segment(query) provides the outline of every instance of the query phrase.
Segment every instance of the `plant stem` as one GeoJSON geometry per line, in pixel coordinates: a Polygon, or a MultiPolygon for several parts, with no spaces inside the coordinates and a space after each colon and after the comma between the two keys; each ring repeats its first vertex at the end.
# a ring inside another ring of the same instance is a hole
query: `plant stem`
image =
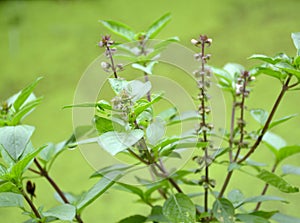
{"type": "Polygon", "coordinates": [[[232,151],[233,146],[234,132],[235,118],[236,102],[236,98],[234,95],[233,99],[231,115],[230,130],[229,147],[230,148],[229,152],[229,156],[230,164],[233,160],[233,156],[232,151]]]}
{"type": "MultiPolygon", "coordinates": [[[[70,203],[62,191],[52,178],[50,177],[48,173],[40,164],[36,158],[34,160],[35,165],[36,165],[40,172],[40,175],[46,178],[50,184],[55,190],[64,202],[64,203],[69,204],[71,204],[70,203]]],[[[83,220],[82,220],[80,215],[78,214],[77,213],[75,217],[79,223],[83,223],[83,220]]]]}
{"type": "Polygon", "coordinates": [[[285,83],[282,87],[282,89],[274,104],[272,109],[264,126],[260,134],[255,142],[251,148],[245,156],[238,161],[238,163],[242,163],[244,161],[254,152],[261,142],[264,135],[267,131],[272,120],[279,105],[285,93],[288,91],[289,87],[289,83],[291,79],[292,76],[288,76],[288,77],[285,83]]]}
{"type": "MultiPolygon", "coordinates": [[[[238,161],[236,162],[239,164],[246,160],[255,150],[261,142],[263,137],[267,130],[271,122],[280,103],[281,102],[284,95],[289,88],[289,83],[291,79],[291,76],[289,76],[286,81],[282,87],[281,91],[276,100],[273,106],[266,122],[259,136],[251,148],[245,156],[238,161]]],[[[226,189],[229,184],[230,180],[232,176],[233,170],[229,171],[228,172],[224,182],[220,192],[218,196],[219,198],[223,197],[224,193],[226,189]]]]}
{"type": "Polygon", "coordinates": [[[114,78],[118,78],[117,72],[116,69],[113,58],[111,50],[109,46],[106,46],[106,49],[111,62],[111,66],[114,74],[114,78]]]}
{"type": "MultiPolygon", "coordinates": [[[[261,196],[265,195],[268,189],[269,185],[269,184],[266,183],[262,191],[261,196]]],[[[256,206],[255,211],[258,211],[262,203],[263,202],[258,202],[256,206]]],[[[274,173],[277,167],[277,164],[275,163],[272,168],[271,172],[274,173]]]]}
{"type": "MultiPolygon", "coordinates": [[[[29,205],[32,210],[34,214],[37,218],[41,219],[41,216],[39,212],[35,206],[32,201],[24,191],[25,190],[21,189],[21,192],[23,196],[29,205]]],[[[41,221],[38,221],[38,223],[41,223],[41,221]]]]}

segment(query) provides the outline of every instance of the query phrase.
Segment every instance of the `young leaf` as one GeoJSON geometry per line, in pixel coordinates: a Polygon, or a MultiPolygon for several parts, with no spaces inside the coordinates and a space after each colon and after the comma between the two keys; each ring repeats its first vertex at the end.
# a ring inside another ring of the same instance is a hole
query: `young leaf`
{"type": "Polygon", "coordinates": [[[151,89],[151,82],[149,81],[145,83],[142,82],[137,80],[132,80],[134,81],[130,81],[126,87],[125,86],[127,92],[128,92],[131,97],[131,100],[134,102],[146,95],[151,89]]]}
{"type": "Polygon", "coordinates": [[[49,210],[45,212],[43,212],[43,215],[47,217],[51,216],[63,221],[72,221],[74,218],[76,214],[76,209],[73,205],[67,204],[62,204],[62,205],[54,207],[49,210]]]}
{"type": "Polygon", "coordinates": [[[42,97],[41,97],[27,103],[23,106],[14,114],[10,124],[12,125],[16,125],[20,123],[21,120],[32,111],[35,107],[41,103],[42,99],[42,97]]]}
{"type": "Polygon", "coordinates": [[[300,32],[296,32],[298,33],[292,33],[291,36],[296,49],[297,49],[297,56],[300,56],[300,32]]]}
{"type": "Polygon", "coordinates": [[[169,13],[167,13],[161,17],[157,20],[151,25],[150,26],[146,32],[146,35],[147,39],[150,39],[155,37],[166,25],[170,20],[171,18],[171,14],[169,13]]]}
{"type": "Polygon", "coordinates": [[[228,200],[224,198],[216,199],[213,205],[212,212],[215,218],[216,218],[220,221],[226,223],[234,223],[234,207],[232,203],[228,200]]]}
{"type": "Polygon", "coordinates": [[[30,138],[33,133],[34,129],[34,127],[26,125],[19,125],[17,126],[8,126],[0,128],[0,143],[11,157],[16,161],[20,158],[29,142],[30,138]]]}
{"type": "Polygon", "coordinates": [[[106,175],[91,188],[88,192],[84,194],[76,205],[78,212],[80,212],[94,201],[99,197],[115,183],[121,176],[119,172],[113,172],[106,175]]]}
{"type": "Polygon", "coordinates": [[[292,118],[296,117],[297,115],[298,114],[293,114],[291,115],[285,116],[270,123],[269,128],[270,129],[278,125],[291,119],[292,118]]]}
{"type": "Polygon", "coordinates": [[[283,70],[288,73],[293,75],[298,78],[299,81],[300,77],[300,71],[296,69],[291,65],[285,62],[279,62],[281,63],[277,63],[276,66],[277,67],[283,70]]]}
{"type": "Polygon", "coordinates": [[[132,29],[132,28],[126,25],[119,22],[113,21],[107,21],[101,20],[103,21],[100,21],[103,25],[105,27],[114,33],[120,36],[121,37],[125,38],[125,39],[130,41],[134,41],[135,32],[132,29]]]}
{"type": "Polygon", "coordinates": [[[165,202],[163,206],[163,213],[171,222],[176,223],[182,223],[180,222],[189,223],[194,223],[196,220],[196,210],[195,206],[188,196],[182,193],[178,193],[169,197],[165,202]]]}
{"type": "Polygon", "coordinates": [[[271,222],[266,219],[262,217],[250,214],[237,214],[235,215],[236,219],[237,219],[242,222],[247,223],[269,223],[271,222]]]}
{"type": "Polygon", "coordinates": [[[123,89],[127,86],[128,82],[126,80],[113,78],[109,78],[108,80],[110,84],[112,89],[113,89],[116,94],[120,94],[122,90],[125,90],[123,89]]]}
{"type": "Polygon", "coordinates": [[[255,54],[251,56],[247,59],[257,59],[267,63],[274,64],[272,65],[276,64],[277,61],[273,58],[271,57],[266,56],[266,55],[259,54],[255,54]]]}
{"type": "Polygon", "coordinates": [[[38,155],[40,151],[46,147],[47,146],[43,146],[41,147],[29,154],[28,154],[15,164],[12,168],[10,172],[10,173],[11,178],[13,178],[17,181],[18,181],[20,177],[21,177],[23,173],[28,167],[32,160],[38,155]]]}
{"type": "Polygon", "coordinates": [[[228,196],[228,198],[232,203],[232,204],[236,205],[234,204],[238,204],[240,203],[245,199],[243,194],[240,190],[236,189],[232,190],[229,192],[227,198],[228,196]]]}
{"type": "Polygon", "coordinates": [[[300,223],[300,218],[298,218],[286,215],[279,213],[277,213],[273,215],[271,219],[279,223],[300,223]]]}
{"type": "Polygon", "coordinates": [[[284,139],[277,135],[269,131],[264,134],[266,135],[264,135],[262,140],[278,150],[283,147],[286,146],[286,141],[284,139]]]}
{"type": "Polygon", "coordinates": [[[252,109],[251,108],[250,113],[255,120],[262,126],[264,125],[269,115],[268,112],[262,109],[252,109]]]}
{"type": "Polygon", "coordinates": [[[118,153],[123,151],[132,146],[136,143],[144,136],[144,132],[143,131],[139,129],[135,129],[128,132],[114,132],[116,131],[107,132],[103,134],[98,138],[98,142],[101,147],[112,155],[114,156],[118,153]]]}
{"type": "Polygon", "coordinates": [[[20,108],[32,93],[34,89],[37,85],[38,83],[42,78],[40,77],[38,78],[31,84],[22,90],[19,94],[16,100],[14,101],[13,106],[16,112],[17,111],[20,109],[20,108]]]}
{"type": "Polygon", "coordinates": [[[17,207],[24,208],[23,196],[20,194],[18,194],[10,192],[2,192],[4,193],[0,193],[0,207],[17,207]]]}
{"type": "Polygon", "coordinates": [[[144,111],[152,105],[157,102],[161,99],[162,99],[162,97],[163,93],[160,93],[156,94],[152,94],[151,97],[152,100],[149,103],[149,101],[145,99],[146,100],[140,99],[142,100],[138,100],[134,107],[134,113],[136,117],[138,116],[144,111]]]}
{"type": "Polygon", "coordinates": [[[147,218],[147,217],[140,215],[134,215],[129,217],[128,217],[118,222],[119,223],[142,223],[146,222],[147,218]]]}
{"type": "Polygon", "coordinates": [[[132,67],[142,71],[147,74],[152,74],[152,70],[154,66],[154,65],[158,63],[157,61],[152,61],[147,65],[146,66],[146,67],[137,63],[133,63],[132,66],[132,67]]]}
{"type": "Polygon", "coordinates": [[[100,134],[111,131],[124,131],[125,129],[124,125],[125,125],[124,121],[120,119],[112,117],[108,118],[105,117],[95,116],[94,120],[95,126],[99,134],[100,134]]]}
{"type": "Polygon", "coordinates": [[[282,167],[282,171],[284,175],[291,174],[300,175],[300,167],[289,165],[283,165],[282,167]]]}
{"type": "Polygon", "coordinates": [[[268,184],[269,184],[275,187],[281,191],[287,193],[292,193],[299,192],[299,189],[296,187],[292,186],[286,182],[283,178],[280,177],[275,174],[265,170],[261,170],[261,171],[257,176],[258,178],[262,180],[268,184]]]}

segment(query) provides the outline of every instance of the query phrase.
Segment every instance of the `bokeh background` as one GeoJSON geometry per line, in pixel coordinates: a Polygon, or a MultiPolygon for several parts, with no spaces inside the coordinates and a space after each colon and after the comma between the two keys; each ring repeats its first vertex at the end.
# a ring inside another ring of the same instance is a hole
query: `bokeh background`
{"type": "MultiPolygon", "coordinates": [[[[291,32],[300,31],[299,15],[300,1],[296,0],[209,0],[190,0],[186,1],[170,0],[126,0],[70,1],[66,0],[48,1],[39,1],[0,1],[0,99],[4,100],[39,76],[45,77],[35,91],[37,95],[44,95],[44,101],[31,116],[26,119],[26,123],[36,126],[33,142],[38,146],[50,141],[59,142],[68,137],[72,131],[72,115],[70,110],[62,110],[63,105],[72,104],[77,83],[87,67],[103,51],[96,46],[102,35],[108,33],[97,20],[116,20],[128,24],[137,30],[143,30],[153,21],[168,11],[172,13],[172,20],[158,38],[178,36],[181,44],[191,48],[190,39],[204,33],[213,38],[213,45],[210,50],[212,57],[210,64],[221,67],[227,62],[238,62],[249,68],[255,64],[246,58],[255,53],[272,55],[281,52],[294,56],[295,50],[290,37],[291,32]]],[[[147,214],[150,210],[136,202],[134,197],[120,191],[109,191],[98,200],[82,215],[86,222],[115,222],[124,217],[138,212],[147,214]]],[[[78,150],[65,152],[56,162],[51,173],[64,190],[78,193],[92,185],[96,181],[87,179],[94,171],[78,150]]],[[[249,108],[261,107],[269,110],[278,92],[279,84],[269,77],[258,78],[256,90],[249,99],[249,108]]],[[[266,204],[265,207],[271,210],[282,210],[288,214],[300,217],[298,207],[300,194],[287,195],[279,193],[272,189],[269,190],[292,201],[290,205],[278,203],[266,204]]],[[[300,117],[274,130],[285,138],[289,144],[299,143],[299,131],[300,117]]],[[[53,191],[43,179],[37,179],[37,205],[46,203],[45,208],[51,208],[56,202],[53,196],[53,191]]],[[[290,92],[279,109],[277,117],[300,112],[299,92],[290,92]]],[[[246,195],[254,195],[256,191],[260,191],[262,186],[255,181],[249,180],[247,174],[233,180],[233,188],[241,186],[250,192],[246,195]]],[[[0,209],[1,222],[14,223],[22,222],[27,217],[11,208],[0,209]]],[[[272,155],[262,147],[255,157],[259,162],[267,159],[272,155]]],[[[292,184],[300,186],[300,180],[296,177],[287,177],[292,184]]],[[[298,165],[300,156],[287,160],[298,165]]]]}

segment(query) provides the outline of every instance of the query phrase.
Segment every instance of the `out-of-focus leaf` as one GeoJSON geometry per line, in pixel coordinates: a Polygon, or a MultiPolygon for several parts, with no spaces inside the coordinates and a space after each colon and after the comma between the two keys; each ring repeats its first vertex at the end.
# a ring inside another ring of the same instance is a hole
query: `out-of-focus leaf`
{"type": "Polygon", "coordinates": [[[298,188],[293,186],[288,183],[282,178],[275,174],[265,170],[261,170],[261,171],[257,176],[258,178],[262,180],[266,183],[275,187],[281,191],[287,193],[294,193],[299,191],[299,189],[298,188]]]}
{"type": "Polygon", "coordinates": [[[165,128],[165,124],[163,120],[158,117],[147,127],[146,132],[146,134],[148,142],[152,145],[154,145],[160,141],[163,137],[165,134],[166,129],[165,128]]]}
{"type": "Polygon", "coordinates": [[[147,64],[149,65],[144,66],[140,64],[136,63],[134,63],[133,62],[132,67],[142,71],[146,73],[147,74],[152,74],[152,72],[154,65],[158,63],[157,61],[152,61],[147,64]]]}
{"type": "Polygon", "coordinates": [[[252,109],[251,108],[250,113],[255,120],[262,126],[264,125],[269,115],[268,112],[262,109],[252,109]]]}
{"type": "Polygon", "coordinates": [[[297,56],[300,56],[300,32],[295,32],[297,33],[292,33],[291,36],[292,39],[296,49],[297,49],[297,56]]]}
{"type": "Polygon", "coordinates": [[[166,25],[171,19],[171,14],[169,13],[167,13],[161,17],[152,24],[150,26],[146,32],[146,35],[147,39],[150,39],[155,37],[166,25]]]}
{"type": "Polygon", "coordinates": [[[282,171],[284,175],[291,174],[300,175],[300,167],[296,166],[288,165],[283,165],[282,167],[282,171]]]}
{"type": "Polygon", "coordinates": [[[163,215],[163,211],[162,206],[154,206],[153,208],[152,206],[151,214],[148,216],[147,221],[158,222],[169,222],[167,218],[163,215]]]}
{"type": "Polygon", "coordinates": [[[285,116],[279,119],[275,120],[274,121],[270,123],[269,128],[270,129],[276,126],[289,120],[292,118],[296,117],[297,115],[298,114],[294,114],[286,116],[285,116]]]}
{"type": "Polygon", "coordinates": [[[300,223],[300,218],[298,218],[286,215],[279,213],[275,213],[277,214],[273,215],[271,219],[279,223],[300,223]]]}
{"type": "Polygon", "coordinates": [[[284,199],[280,197],[274,196],[261,195],[263,196],[255,196],[246,198],[242,200],[238,203],[235,204],[235,208],[237,208],[245,204],[250,203],[255,203],[269,201],[280,201],[284,203],[289,203],[284,199]]]}
{"type": "Polygon", "coordinates": [[[277,155],[277,163],[278,163],[289,157],[300,153],[300,145],[292,145],[294,146],[289,146],[281,147],[278,152],[277,155]]]}
{"type": "Polygon", "coordinates": [[[20,194],[9,192],[2,192],[4,193],[0,193],[0,207],[17,207],[24,208],[23,196],[20,194]]]}
{"type": "Polygon", "coordinates": [[[235,215],[236,219],[237,219],[242,222],[247,223],[270,223],[270,221],[262,217],[250,214],[237,214],[235,215]]]}
{"type": "Polygon", "coordinates": [[[114,33],[126,39],[126,40],[133,41],[134,39],[135,33],[132,29],[132,28],[126,25],[119,22],[113,21],[107,21],[101,20],[103,21],[100,21],[103,25],[105,27],[114,33]]]}

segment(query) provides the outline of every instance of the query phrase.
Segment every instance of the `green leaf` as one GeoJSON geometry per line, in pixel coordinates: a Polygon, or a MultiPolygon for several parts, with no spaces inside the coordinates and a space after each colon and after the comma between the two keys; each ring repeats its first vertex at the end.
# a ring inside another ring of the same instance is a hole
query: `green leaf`
{"type": "Polygon", "coordinates": [[[103,25],[105,27],[114,33],[120,36],[121,37],[125,38],[126,40],[133,41],[134,39],[135,33],[132,29],[132,28],[126,25],[119,22],[113,21],[107,21],[101,20],[103,21],[100,21],[103,25]]]}
{"type": "Polygon", "coordinates": [[[261,170],[261,171],[257,176],[258,178],[262,180],[268,184],[269,184],[275,187],[281,191],[287,193],[292,193],[299,192],[299,189],[296,187],[292,186],[286,182],[283,178],[280,177],[275,174],[265,170],[261,170]]]}
{"type": "Polygon", "coordinates": [[[119,172],[113,172],[106,175],[99,181],[90,189],[89,188],[88,192],[83,195],[79,201],[76,206],[79,213],[85,208],[89,205],[99,197],[115,183],[121,176],[119,172]]]}
{"type": "Polygon", "coordinates": [[[291,65],[285,62],[279,62],[281,63],[277,63],[276,66],[277,67],[285,71],[286,72],[295,76],[299,79],[300,79],[300,71],[296,69],[291,65]]]}
{"type": "Polygon", "coordinates": [[[252,109],[251,108],[250,113],[255,120],[261,125],[263,126],[266,122],[268,118],[269,115],[268,112],[262,109],[252,109]]]}
{"type": "Polygon", "coordinates": [[[17,207],[24,208],[23,196],[20,194],[18,194],[10,192],[2,192],[4,193],[0,193],[0,207],[17,207]]]}
{"type": "Polygon", "coordinates": [[[116,155],[116,154],[125,150],[131,147],[136,143],[144,136],[144,132],[143,131],[139,129],[135,129],[128,132],[114,132],[116,131],[107,132],[103,134],[98,138],[98,142],[101,147],[112,155],[116,155]]]}
{"type": "Polygon", "coordinates": [[[300,56],[300,32],[296,32],[298,33],[292,33],[291,36],[292,39],[296,49],[297,49],[297,56],[300,56]]]}
{"type": "Polygon", "coordinates": [[[7,192],[19,193],[19,190],[17,186],[11,182],[9,182],[3,183],[3,180],[0,184],[0,193],[7,192]]]}
{"type": "Polygon", "coordinates": [[[270,123],[269,128],[270,129],[276,126],[289,120],[292,118],[296,117],[297,115],[298,114],[293,114],[291,115],[285,116],[270,123]]]}
{"type": "Polygon", "coordinates": [[[220,198],[216,200],[215,201],[213,205],[212,212],[215,218],[217,218],[220,222],[229,223],[234,223],[234,207],[232,203],[228,200],[224,198],[220,198]]]}
{"type": "Polygon", "coordinates": [[[92,177],[90,178],[96,177],[100,177],[98,176],[102,177],[107,174],[113,172],[119,172],[125,174],[126,171],[135,166],[133,163],[133,165],[121,164],[116,164],[114,165],[108,166],[98,170],[90,176],[92,177]]]}
{"type": "Polygon", "coordinates": [[[269,201],[280,201],[284,203],[289,203],[286,200],[280,197],[274,196],[260,195],[262,196],[255,196],[246,198],[242,200],[238,203],[235,204],[235,208],[237,208],[245,204],[250,203],[255,203],[269,201]]]}
{"type": "Polygon", "coordinates": [[[4,148],[11,157],[16,161],[20,158],[26,148],[26,147],[30,140],[31,135],[33,134],[34,128],[34,127],[26,125],[19,125],[17,126],[8,126],[0,128],[0,144],[2,144],[4,148]]]}
{"type": "Polygon", "coordinates": [[[279,213],[275,213],[277,214],[273,215],[271,219],[279,223],[300,223],[300,218],[298,218],[286,215],[279,213]]]}
{"type": "Polygon", "coordinates": [[[289,165],[283,165],[282,167],[282,171],[284,175],[291,174],[300,175],[300,167],[289,165]]]}
{"type": "Polygon", "coordinates": [[[142,223],[146,222],[147,218],[147,217],[140,215],[134,215],[129,217],[128,217],[118,222],[119,223],[142,223]]]}
{"type": "Polygon", "coordinates": [[[131,192],[131,194],[135,194],[139,196],[143,201],[144,199],[144,194],[143,192],[139,187],[128,184],[122,183],[118,183],[118,186],[116,188],[124,191],[131,192]]]}
{"type": "Polygon", "coordinates": [[[157,94],[152,94],[151,97],[152,100],[149,102],[148,100],[144,100],[142,99],[138,101],[137,102],[134,107],[134,113],[136,117],[138,116],[144,111],[152,105],[157,102],[161,99],[162,99],[162,97],[163,93],[159,93],[157,94]]]}
{"type": "Polygon", "coordinates": [[[125,129],[125,124],[123,120],[113,117],[107,118],[105,117],[95,116],[94,120],[95,126],[99,134],[100,134],[111,131],[124,131],[125,129]]]}
{"type": "Polygon", "coordinates": [[[182,193],[178,193],[170,196],[165,202],[163,206],[163,213],[171,222],[176,223],[182,223],[180,222],[189,223],[194,223],[196,220],[196,210],[195,206],[191,200],[188,196],[182,193]]]}
{"type": "Polygon", "coordinates": [[[257,59],[267,63],[274,64],[276,64],[277,61],[273,58],[271,57],[266,56],[266,55],[259,54],[255,54],[251,56],[247,59],[257,59]]]}
{"type": "Polygon", "coordinates": [[[166,131],[165,127],[165,123],[164,122],[161,118],[158,117],[147,127],[146,132],[147,139],[150,144],[153,145],[157,144],[163,137],[164,136],[166,131]]]}
{"type": "Polygon", "coordinates": [[[169,123],[166,124],[168,125],[177,124],[182,122],[185,121],[190,120],[199,119],[200,116],[199,115],[197,111],[191,110],[192,111],[187,111],[183,112],[176,116],[171,119],[169,123]]]}
{"type": "Polygon", "coordinates": [[[14,101],[13,106],[16,112],[17,111],[18,111],[32,93],[34,89],[37,85],[38,83],[42,78],[40,77],[38,78],[31,84],[22,90],[19,94],[16,100],[14,101]]]}
{"type": "Polygon", "coordinates": [[[76,214],[76,209],[73,205],[67,204],[62,204],[64,205],[57,206],[43,213],[44,216],[49,217],[51,216],[60,219],[58,220],[68,221],[72,221],[74,218],[76,214]]]}
{"type": "Polygon", "coordinates": [[[177,107],[173,107],[168,109],[167,109],[158,114],[158,116],[162,118],[164,120],[168,122],[170,120],[175,117],[178,113],[177,109],[175,108],[177,107]]]}
{"type": "Polygon", "coordinates": [[[147,65],[146,66],[146,67],[137,63],[133,63],[132,66],[132,67],[142,71],[147,74],[153,74],[152,72],[154,65],[158,63],[158,61],[152,61],[147,65]]]}
{"type": "Polygon", "coordinates": [[[134,81],[130,81],[126,87],[126,90],[131,97],[131,100],[134,102],[146,95],[151,89],[151,83],[152,82],[148,81],[145,83],[142,82],[137,80],[132,80],[134,81]]]}
{"type": "Polygon", "coordinates": [[[167,13],[161,17],[152,24],[150,26],[146,32],[146,35],[147,39],[150,39],[155,37],[166,25],[170,20],[171,18],[171,14],[169,13],[167,13]]]}
{"type": "Polygon", "coordinates": [[[111,87],[116,94],[120,94],[123,89],[124,91],[124,89],[128,84],[128,82],[126,80],[113,78],[109,78],[108,80],[111,86],[111,87]]]}
{"type": "Polygon", "coordinates": [[[240,203],[245,199],[243,193],[239,190],[237,189],[233,189],[235,190],[232,190],[229,192],[227,198],[228,196],[228,198],[232,203],[235,207],[235,204],[239,204],[240,203]]]}
{"type": "Polygon", "coordinates": [[[169,222],[167,218],[163,215],[163,210],[162,206],[153,206],[151,212],[152,213],[148,216],[147,221],[158,222],[169,222]]]}
{"type": "Polygon", "coordinates": [[[38,155],[40,151],[46,147],[47,146],[43,146],[38,149],[29,154],[28,154],[14,165],[11,170],[10,172],[10,176],[13,178],[17,180],[19,180],[22,175],[24,172],[28,167],[34,158],[38,155]]]}
{"type": "Polygon", "coordinates": [[[280,149],[277,154],[277,164],[287,158],[296,154],[299,154],[300,152],[300,145],[294,145],[292,146],[287,146],[280,148],[280,149]]]}
{"type": "Polygon", "coordinates": [[[12,119],[11,121],[11,125],[15,125],[19,124],[22,119],[32,111],[35,107],[41,103],[42,99],[42,97],[41,97],[27,103],[23,106],[14,114],[12,119]]]}
{"type": "Polygon", "coordinates": [[[248,214],[236,214],[235,218],[242,222],[247,223],[268,223],[271,222],[266,219],[262,217],[254,215],[248,214]]]}
{"type": "Polygon", "coordinates": [[[256,71],[257,76],[259,74],[265,74],[267,75],[275,78],[281,80],[285,79],[286,75],[286,74],[279,70],[279,68],[278,68],[273,65],[269,66],[263,65],[259,67],[258,67],[256,71]]]}
{"type": "Polygon", "coordinates": [[[277,135],[269,131],[267,132],[266,132],[262,139],[263,141],[264,142],[270,145],[278,150],[283,147],[286,146],[286,141],[284,139],[277,135]]]}

